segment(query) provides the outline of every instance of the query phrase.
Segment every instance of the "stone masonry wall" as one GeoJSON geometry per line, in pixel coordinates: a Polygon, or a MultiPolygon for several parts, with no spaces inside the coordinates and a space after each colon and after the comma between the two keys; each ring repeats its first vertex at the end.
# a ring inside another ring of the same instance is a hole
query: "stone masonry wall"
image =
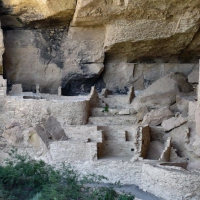
{"type": "Polygon", "coordinates": [[[90,139],[91,142],[97,142],[102,143],[103,138],[101,130],[96,130],[99,128],[96,126],[79,126],[75,125],[77,126],[65,126],[64,125],[65,133],[69,139],[76,139],[84,141],[85,140],[90,139]]]}
{"type": "Polygon", "coordinates": [[[78,161],[91,160],[96,160],[97,158],[97,143],[89,143],[78,141],[73,141],[69,140],[67,141],[62,141],[54,142],[50,143],[50,151],[49,151],[52,157],[53,162],[68,161],[73,161],[80,160],[78,161]]]}
{"type": "Polygon", "coordinates": [[[199,200],[200,198],[200,177],[198,173],[192,172],[194,173],[181,169],[180,170],[168,167],[162,168],[157,166],[153,166],[148,164],[144,164],[142,168],[142,178],[141,187],[145,190],[151,193],[155,194],[160,197],[167,200],[199,200]]]}
{"type": "Polygon", "coordinates": [[[79,161],[71,162],[67,162],[66,160],[66,164],[71,164],[74,168],[75,169],[82,174],[91,174],[102,175],[108,178],[108,179],[109,180],[104,182],[114,183],[120,181],[120,183],[125,184],[135,184],[140,186],[141,182],[141,175],[143,162],[134,162],[119,160],[100,159],[94,162],[92,161],[81,162],[79,161]]]}
{"type": "Polygon", "coordinates": [[[44,99],[37,100],[33,99],[26,99],[20,98],[16,97],[18,98],[8,98],[6,102],[6,110],[9,112],[5,113],[8,115],[9,119],[18,120],[22,126],[33,126],[38,123],[40,123],[43,118],[46,118],[52,115],[53,116],[60,122],[61,126],[68,125],[77,125],[86,124],[88,118],[89,112],[89,102],[87,101],[55,101],[57,100],[48,101],[44,99]]]}

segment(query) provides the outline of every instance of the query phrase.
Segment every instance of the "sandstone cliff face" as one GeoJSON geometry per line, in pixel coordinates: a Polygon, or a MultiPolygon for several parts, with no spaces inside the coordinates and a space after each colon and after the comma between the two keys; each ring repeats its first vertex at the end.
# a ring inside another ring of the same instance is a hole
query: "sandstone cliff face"
{"type": "MultiPolygon", "coordinates": [[[[101,0],[97,1],[93,0],[72,0],[68,1],[60,0],[57,1],[47,0],[40,1],[36,0],[3,0],[0,6],[1,19],[4,32],[5,53],[4,58],[4,76],[8,79],[10,86],[14,83],[22,83],[24,90],[32,90],[36,84],[41,85],[41,92],[47,92],[54,93],[60,84],[63,88],[63,94],[72,94],[85,93],[89,92],[90,86],[96,84],[98,90],[106,86],[115,92],[126,92],[128,86],[137,86],[135,78],[138,74],[125,75],[130,73],[130,63],[147,62],[170,62],[174,63],[181,62],[198,62],[200,45],[198,41],[200,40],[199,28],[200,14],[200,0],[181,1],[169,0],[155,0],[150,2],[145,0],[101,0]],[[109,74],[113,74],[121,67],[125,69],[123,78],[129,79],[129,83],[122,83],[122,86],[115,87],[109,82],[112,82],[109,74]]],[[[136,81],[144,82],[144,78],[136,81]]]]}

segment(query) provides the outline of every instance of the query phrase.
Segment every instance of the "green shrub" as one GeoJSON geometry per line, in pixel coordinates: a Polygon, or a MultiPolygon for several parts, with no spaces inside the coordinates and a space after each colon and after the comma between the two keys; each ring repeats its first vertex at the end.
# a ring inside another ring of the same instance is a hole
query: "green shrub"
{"type": "Polygon", "coordinates": [[[103,112],[109,112],[109,107],[107,106],[106,105],[102,111],[103,112]]]}
{"type": "Polygon", "coordinates": [[[120,195],[116,193],[114,189],[110,187],[95,187],[90,184],[100,182],[107,178],[100,176],[90,175],[82,177],[74,170],[69,166],[64,165],[58,170],[42,161],[33,160],[28,156],[22,156],[13,152],[9,155],[11,155],[11,159],[7,160],[5,166],[0,166],[0,196],[5,200],[131,200],[135,197],[124,194],[120,195]]]}

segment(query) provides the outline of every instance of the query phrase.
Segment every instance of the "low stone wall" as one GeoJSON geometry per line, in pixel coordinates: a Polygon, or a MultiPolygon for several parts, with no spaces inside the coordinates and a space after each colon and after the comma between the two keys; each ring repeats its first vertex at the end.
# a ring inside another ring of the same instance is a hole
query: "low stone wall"
{"type": "Polygon", "coordinates": [[[73,141],[69,140],[67,141],[62,141],[54,142],[50,143],[50,148],[49,152],[51,155],[53,163],[54,162],[69,161],[73,161],[80,160],[78,161],[91,160],[97,160],[97,143],[91,142],[93,143],[86,143],[79,141],[73,141]]]}
{"type": "MultiPolygon", "coordinates": [[[[48,163],[58,166],[64,161],[66,165],[69,164],[76,170],[81,174],[85,175],[88,174],[92,174],[101,175],[108,178],[107,183],[114,183],[120,181],[121,184],[134,184],[138,186],[142,189],[166,200],[200,200],[200,177],[199,173],[195,172],[191,172],[178,167],[172,166],[163,166],[157,165],[157,161],[147,160],[130,161],[126,161],[125,157],[121,158],[117,157],[106,158],[97,160],[97,143],[93,142],[83,143],[85,142],[74,141],[68,140],[70,141],[64,141],[54,142],[50,143],[50,148],[49,152],[45,156],[40,158],[44,159],[48,163]],[[63,151],[65,153],[60,153],[63,151]]],[[[19,153],[25,154],[26,151],[31,157],[38,159],[34,153],[33,149],[30,147],[25,148],[18,146],[19,153]]],[[[11,148],[4,148],[0,153],[0,158],[5,158],[7,156],[6,152],[9,152],[11,148]]],[[[1,162],[4,160],[0,160],[1,162]]]]}
{"type": "Polygon", "coordinates": [[[77,170],[82,174],[93,174],[102,175],[108,178],[108,181],[104,182],[116,183],[115,182],[119,181],[123,184],[133,184],[137,185],[142,189],[166,200],[200,200],[200,176],[198,173],[187,171],[181,168],[171,166],[165,167],[155,165],[155,161],[146,160],[133,162],[129,161],[119,160],[101,159],[94,162],[90,161],[84,162],[78,162],[69,163],[77,170]]]}
{"type": "Polygon", "coordinates": [[[141,188],[162,198],[168,200],[199,200],[200,198],[200,176],[199,174],[194,172],[190,172],[180,168],[180,171],[178,168],[172,167],[160,167],[147,164],[144,164],[142,168],[141,183],[141,188]]]}
{"type": "Polygon", "coordinates": [[[88,119],[90,107],[89,106],[89,101],[60,101],[54,100],[48,101],[44,99],[38,99],[40,100],[32,99],[25,99],[17,97],[7,97],[6,102],[6,115],[8,115],[9,119],[19,120],[21,125],[25,124],[23,125],[33,126],[38,123],[40,123],[43,118],[45,119],[46,118],[50,116],[54,116],[60,123],[62,127],[66,125],[81,125],[86,124],[88,119]]]}
{"type": "Polygon", "coordinates": [[[92,174],[101,175],[108,178],[107,183],[114,183],[120,181],[121,184],[132,184],[141,185],[141,175],[143,162],[136,162],[124,161],[120,159],[119,160],[105,159],[99,159],[101,160],[93,161],[95,162],[91,161],[82,162],[78,161],[71,163],[73,162],[67,162],[66,160],[66,164],[71,164],[75,170],[76,169],[79,173],[84,174],[92,174]]]}

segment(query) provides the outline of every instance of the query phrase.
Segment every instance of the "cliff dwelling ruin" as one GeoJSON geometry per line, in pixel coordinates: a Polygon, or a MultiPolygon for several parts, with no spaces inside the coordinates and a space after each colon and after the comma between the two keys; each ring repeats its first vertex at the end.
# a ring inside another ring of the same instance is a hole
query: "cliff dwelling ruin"
{"type": "Polygon", "coordinates": [[[56,166],[63,162],[69,163],[76,169],[83,174],[93,173],[107,177],[111,184],[120,180],[122,184],[134,184],[160,198],[168,200],[200,200],[200,89],[199,85],[200,33],[200,1],[161,0],[155,0],[150,3],[144,0],[82,0],[58,1],[48,0],[39,1],[35,0],[2,0],[0,7],[1,30],[0,35],[0,52],[2,56],[0,60],[0,160],[2,164],[10,151],[14,146],[22,154],[28,153],[32,157],[56,166]]]}

